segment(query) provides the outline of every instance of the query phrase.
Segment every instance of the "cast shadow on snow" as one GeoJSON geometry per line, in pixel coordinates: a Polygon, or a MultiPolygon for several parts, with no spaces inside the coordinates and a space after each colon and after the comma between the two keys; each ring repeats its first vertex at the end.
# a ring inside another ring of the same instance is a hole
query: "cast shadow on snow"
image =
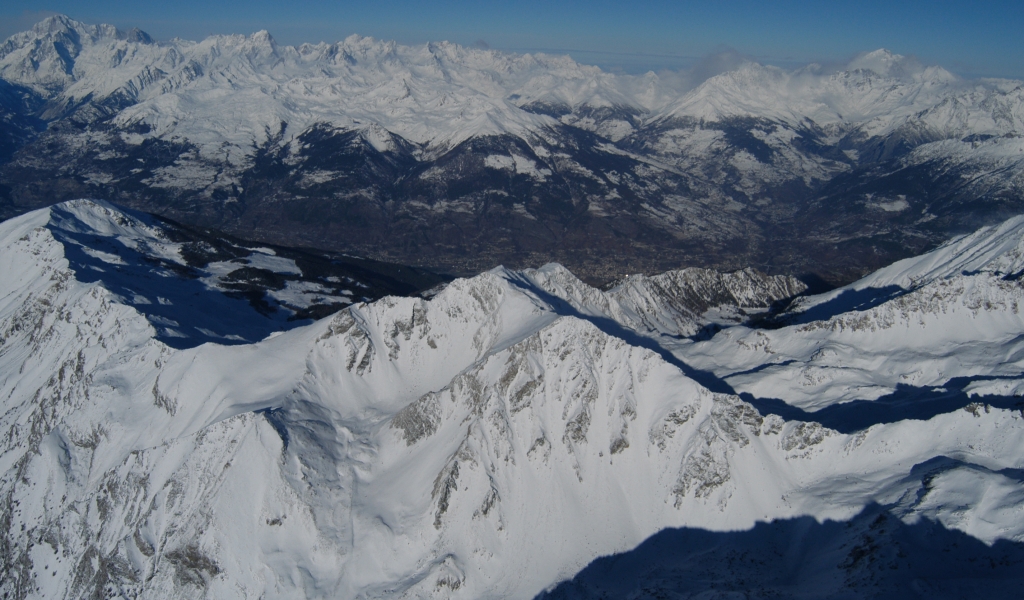
{"type": "Polygon", "coordinates": [[[726,382],[710,372],[701,370],[688,365],[662,346],[655,340],[626,327],[610,318],[584,314],[565,300],[546,291],[523,277],[516,276],[508,279],[509,283],[549,304],[554,312],[561,316],[569,316],[590,322],[606,335],[620,339],[633,346],[647,349],[657,354],[665,361],[680,369],[684,374],[714,392],[735,394],[733,388],[726,382]]]}
{"type": "MultiPolygon", "coordinates": [[[[998,470],[994,470],[979,464],[945,456],[938,456],[913,466],[910,472],[910,478],[919,479],[925,483],[942,473],[958,469],[964,469],[978,472],[987,475],[997,475],[1014,480],[1016,484],[1024,484],[1024,469],[1016,468],[1006,468],[998,470]]],[[[922,500],[930,490],[929,485],[923,485],[918,489],[917,500],[922,500]]]]}
{"type": "Polygon", "coordinates": [[[757,398],[749,393],[739,393],[726,381],[710,372],[692,367],[658,344],[656,340],[642,335],[609,318],[584,314],[564,300],[549,293],[523,278],[509,278],[510,283],[536,296],[550,305],[557,314],[589,321],[606,334],[620,339],[632,345],[653,351],[664,360],[680,369],[685,375],[713,392],[736,395],[753,406],[763,415],[775,414],[787,420],[814,421],[843,433],[856,432],[877,424],[897,422],[903,420],[927,420],[938,415],[964,409],[975,411],[986,410],[990,407],[1024,411],[1024,397],[994,395],[970,397],[964,389],[973,382],[1017,378],[994,376],[962,377],[950,379],[942,387],[930,386],[919,387],[901,384],[892,393],[874,400],[858,400],[829,406],[817,411],[809,412],[775,398],[757,398]]]}
{"type": "Polygon", "coordinates": [[[924,518],[908,525],[877,504],[870,504],[849,521],[816,521],[812,516],[758,523],[748,531],[717,532],[694,528],[664,529],[649,538],[633,550],[596,559],[574,577],[537,596],[534,600],[574,600],[616,598],[936,598],[1020,598],[1024,585],[1024,543],[1000,540],[990,546],[969,535],[924,518]]]}
{"type": "MultiPolygon", "coordinates": [[[[798,313],[788,313],[784,311],[789,305],[780,307],[782,312],[773,311],[765,317],[750,324],[755,327],[772,329],[815,321],[823,321],[844,313],[865,311],[878,306],[910,291],[896,285],[875,288],[871,287],[858,290],[848,289],[829,300],[798,313]]],[[[790,300],[795,300],[798,296],[790,300]]]]}
{"type": "Polygon", "coordinates": [[[110,237],[70,232],[54,228],[51,232],[57,240],[63,243],[65,256],[77,280],[86,283],[101,282],[105,288],[121,297],[149,320],[156,330],[156,338],[174,349],[191,348],[207,342],[222,344],[243,344],[260,340],[275,332],[307,324],[309,320],[287,320],[292,312],[277,310],[258,312],[246,298],[231,297],[204,284],[191,268],[168,261],[157,260],[129,247],[110,237]],[[85,248],[116,256],[124,264],[117,264],[115,259],[105,260],[87,252],[85,248]]]}
{"type": "Polygon", "coordinates": [[[263,409],[254,411],[255,413],[263,416],[274,429],[281,439],[283,446],[283,452],[288,449],[291,439],[288,429],[288,424],[286,416],[285,409],[280,407],[263,409]]]}
{"type": "Polygon", "coordinates": [[[1024,411],[1024,398],[1018,396],[980,395],[969,396],[965,389],[971,383],[1004,379],[1019,379],[1019,377],[979,376],[951,378],[940,387],[899,384],[893,392],[874,400],[857,400],[828,406],[817,411],[809,412],[775,398],[757,398],[749,393],[739,393],[740,398],[755,407],[761,414],[775,414],[787,420],[815,421],[827,427],[847,434],[862,430],[877,424],[898,422],[904,420],[928,420],[938,415],[965,409],[977,414],[994,408],[1024,411]]]}

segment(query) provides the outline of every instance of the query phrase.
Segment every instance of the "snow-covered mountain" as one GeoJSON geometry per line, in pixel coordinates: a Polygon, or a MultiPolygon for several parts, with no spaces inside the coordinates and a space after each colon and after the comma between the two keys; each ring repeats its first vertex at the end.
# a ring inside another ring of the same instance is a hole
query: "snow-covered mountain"
{"type": "Polygon", "coordinates": [[[743,590],[753,594],[865,596],[898,591],[943,597],[975,591],[1009,598],[1022,582],[1024,523],[1019,517],[1024,423],[1019,397],[1022,290],[1017,268],[1024,231],[1020,218],[961,239],[830,295],[791,300],[805,288],[795,279],[746,271],[724,274],[694,269],[629,279],[607,292],[589,287],[558,264],[525,271],[496,270],[452,282],[429,298],[392,296],[354,304],[327,318],[244,344],[169,345],[160,339],[162,324],[124,290],[149,298],[168,287],[157,278],[97,279],[89,267],[115,269],[113,244],[170,264],[188,264],[187,251],[156,233],[148,218],[96,202],[77,200],[0,223],[0,551],[7,597],[530,598],[547,590],[556,597],[601,597],[601,593],[743,590]],[[616,564],[625,574],[611,582],[586,566],[599,556],[636,550],[616,564]],[[687,543],[657,547],[667,534],[687,543]]]}
{"type": "Polygon", "coordinates": [[[1024,124],[1021,81],[964,79],[881,49],[858,57],[838,71],[812,65],[791,72],[750,62],[701,81],[693,72],[618,76],[556,55],[506,53],[442,43],[413,47],[356,36],[331,44],[279,46],[268,33],[155,42],[139,30],[125,32],[56,15],[0,45],[0,161],[0,210],[7,217],[66,198],[102,197],[186,222],[223,229],[249,239],[345,251],[470,273],[502,263],[528,266],[556,258],[593,281],[612,281],[631,271],[659,272],[685,265],[810,272],[841,281],[1020,211],[1024,124]]]}
{"type": "Polygon", "coordinates": [[[174,347],[193,346],[209,341],[221,343],[249,343],[336,312],[354,302],[375,300],[390,294],[417,294],[443,284],[447,278],[407,267],[293,249],[254,246],[144,214],[127,212],[101,201],[77,200],[50,207],[43,227],[64,248],[63,255],[79,281],[99,284],[145,316],[159,340],[174,347]]]}

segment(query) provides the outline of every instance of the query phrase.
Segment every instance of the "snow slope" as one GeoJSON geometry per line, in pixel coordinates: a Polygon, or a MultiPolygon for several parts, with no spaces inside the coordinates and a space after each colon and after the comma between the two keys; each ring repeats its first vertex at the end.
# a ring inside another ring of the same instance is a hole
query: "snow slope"
{"type": "MultiPolygon", "coordinates": [[[[880,419],[861,428],[828,428],[806,419],[769,416],[722,388],[753,376],[750,357],[790,352],[793,361],[815,362],[795,351],[821,341],[873,350],[895,375],[922,360],[898,348],[882,359],[882,347],[902,338],[905,347],[944,349],[943,377],[971,376],[973,357],[988,354],[991,368],[1013,373],[1020,320],[1012,306],[1019,284],[986,274],[916,297],[913,292],[877,306],[873,322],[862,312],[766,332],[734,326],[701,343],[682,339],[711,307],[731,315],[796,290],[794,281],[746,272],[724,275],[687,271],[625,283],[608,293],[585,287],[557,265],[520,273],[501,269],[453,282],[431,299],[394,297],[354,305],[332,317],[249,344],[226,346],[212,342],[177,350],[158,340],[151,321],[100,282],[80,280],[53,225],[62,219],[142,241],[147,233],[110,205],[82,202],[27,214],[0,225],[0,499],[4,592],[11,597],[256,597],[529,598],[577,572],[598,556],[630,550],[665,527],[694,527],[713,532],[747,529],[759,522],[801,517],[846,520],[875,505],[907,523],[925,518],[988,543],[1024,541],[1024,522],[1019,517],[1024,422],[1018,407],[978,402],[937,411],[925,418],[880,419]],[[702,302],[686,305],[677,294],[681,288],[702,302]]],[[[790,391],[765,369],[766,389],[790,391]]],[[[792,407],[810,406],[800,395],[783,396],[792,407]]],[[[829,390],[857,390],[838,378],[829,390]]],[[[993,248],[983,231],[974,241],[993,248]]]]}
{"type": "MultiPolygon", "coordinates": [[[[327,315],[357,301],[378,298],[388,293],[420,291],[413,285],[373,271],[373,266],[350,258],[346,264],[333,257],[278,248],[255,247],[194,230],[142,213],[125,211],[103,201],[77,200],[54,206],[41,213],[49,216],[43,225],[63,248],[64,257],[80,282],[101,284],[121,303],[135,307],[151,323],[159,340],[178,348],[214,341],[221,343],[247,343],[309,322],[312,315],[327,315]]],[[[442,278],[425,275],[425,284],[440,282],[442,278]]],[[[405,268],[414,278],[416,270],[405,268]]]]}
{"type": "Polygon", "coordinates": [[[772,330],[755,330],[739,326],[681,351],[688,362],[724,378],[736,391],[762,398],[783,399],[787,404],[819,412],[838,403],[882,399],[890,406],[906,405],[903,414],[929,414],[926,399],[937,403],[958,395],[999,397],[1006,406],[1017,406],[1010,398],[1021,393],[1021,316],[1024,219],[1017,217],[952,240],[928,254],[900,261],[847,286],[820,295],[797,299],[776,321],[792,325],[772,330]]]}

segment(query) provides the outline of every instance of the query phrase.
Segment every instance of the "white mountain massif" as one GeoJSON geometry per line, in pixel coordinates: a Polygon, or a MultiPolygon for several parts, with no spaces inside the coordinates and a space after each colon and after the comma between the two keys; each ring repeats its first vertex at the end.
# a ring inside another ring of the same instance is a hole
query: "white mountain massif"
{"type": "Polygon", "coordinates": [[[57,200],[98,196],[191,223],[223,229],[250,239],[352,252],[470,274],[497,264],[537,265],[555,256],[593,281],[609,282],[637,270],[656,273],[681,264],[813,273],[843,283],[907,254],[931,248],[949,237],[1021,212],[1024,150],[1024,88],[1019,80],[964,80],[943,69],[881,50],[858,56],[838,71],[813,64],[792,72],[747,61],[704,80],[689,72],[633,76],[607,73],[564,57],[468,48],[445,42],[413,47],[357,36],[333,43],[279,46],[268,32],[157,42],[139,30],[127,32],[56,15],[0,45],[0,107],[7,150],[0,165],[0,214],[12,216],[57,200]]]}
{"type": "MultiPolygon", "coordinates": [[[[558,264],[519,272],[501,268],[451,283],[429,298],[388,296],[250,343],[169,345],[160,339],[163,324],[128,294],[153,295],[154,278],[123,278],[112,247],[130,248],[174,264],[188,260],[148,219],[105,203],[80,200],[28,213],[0,224],[0,551],[4,574],[0,587],[7,598],[314,598],[515,598],[744,591],[752,597],[958,597],[975,593],[1007,598],[1020,589],[1024,545],[1024,407],[1020,400],[1023,218],[961,238],[830,294],[797,298],[784,313],[778,307],[806,289],[798,280],[749,270],[727,274],[695,269],[629,279],[606,293],[586,285],[558,264]],[[610,569],[585,567],[600,556],[630,551],[610,569]],[[105,239],[104,250],[74,243],[105,239]]],[[[189,330],[190,309],[176,312],[179,330],[189,330]]]]}
{"type": "MultiPolygon", "coordinates": [[[[266,143],[284,121],[296,134],[324,121],[342,129],[376,126],[416,144],[442,152],[473,136],[508,133],[539,136],[555,118],[520,110],[535,104],[560,105],[572,109],[630,108],[644,112],[647,122],[675,118],[715,121],[733,117],[765,118],[798,129],[808,118],[821,128],[863,127],[869,136],[880,136],[913,122],[946,136],[1022,134],[1024,127],[1020,82],[1004,80],[963,81],[940,67],[923,68],[912,60],[881,50],[855,58],[844,70],[831,74],[815,64],[791,73],[751,62],[706,80],[689,91],[686,79],[610,74],[562,56],[516,54],[465,47],[445,42],[412,47],[355,35],[334,44],[279,46],[266,30],[250,35],[213,36],[201,42],[178,40],[156,43],[139,31],[123,33],[108,25],[90,26],[58,15],[8,39],[0,52],[0,76],[50,99],[53,111],[116,99],[132,104],[120,110],[114,122],[122,128],[145,123],[154,129],[147,135],[179,137],[200,142],[200,152],[224,145],[238,150],[266,143]],[[229,97],[236,109],[224,111],[223,99],[229,97]]],[[[388,141],[372,130],[366,135],[383,148],[388,141]]]]}

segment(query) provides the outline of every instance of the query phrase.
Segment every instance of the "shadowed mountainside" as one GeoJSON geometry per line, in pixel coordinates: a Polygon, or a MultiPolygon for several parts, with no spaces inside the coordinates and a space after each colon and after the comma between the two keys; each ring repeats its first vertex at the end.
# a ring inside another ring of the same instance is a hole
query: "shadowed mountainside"
{"type": "Polygon", "coordinates": [[[878,505],[871,505],[848,521],[819,521],[806,517],[759,523],[748,531],[718,532],[692,528],[666,529],[654,535],[631,551],[597,559],[572,578],[537,596],[535,600],[553,600],[731,598],[761,599],[776,598],[914,598],[947,599],[976,598],[982,589],[984,597],[995,599],[1017,598],[1024,587],[1024,544],[1001,540],[990,546],[970,536],[925,518],[907,525],[878,505]]]}

